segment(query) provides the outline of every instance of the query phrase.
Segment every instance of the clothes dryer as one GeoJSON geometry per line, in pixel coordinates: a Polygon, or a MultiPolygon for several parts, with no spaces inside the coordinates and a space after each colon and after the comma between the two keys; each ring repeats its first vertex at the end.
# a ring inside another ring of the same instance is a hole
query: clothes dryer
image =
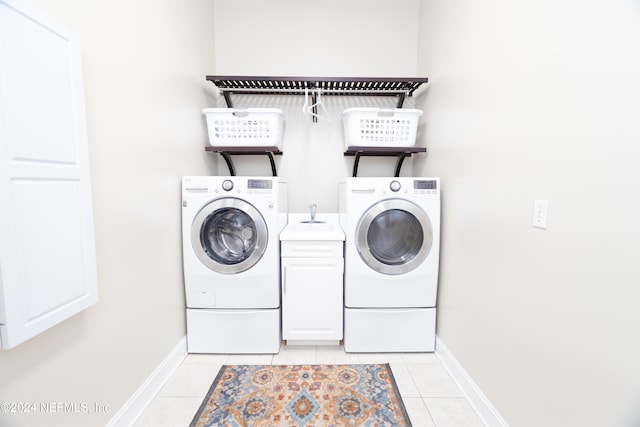
{"type": "Polygon", "coordinates": [[[187,176],[182,178],[182,227],[184,274],[187,315],[187,340],[189,353],[278,353],[280,344],[279,233],[286,223],[286,188],[273,177],[243,177],[187,176]]]}
{"type": "Polygon", "coordinates": [[[345,251],[345,318],[344,345],[347,352],[389,352],[434,351],[437,289],[438,283],[440,227],[440,193],[439,178],[418,178],[396,177],[390,178],[365,177],[349,179],[340,186],[340,223],[346,234],[345,251]]]}

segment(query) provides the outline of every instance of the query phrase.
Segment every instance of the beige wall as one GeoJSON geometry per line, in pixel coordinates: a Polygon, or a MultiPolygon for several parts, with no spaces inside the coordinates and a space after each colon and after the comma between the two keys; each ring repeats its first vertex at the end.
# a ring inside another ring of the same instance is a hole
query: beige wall
{"type": "Polygon", "coordinates": [[[180,231],[180,177],[185,174],[205,174],[214,172],[214,163],[202,150],[206,137],[199,110],[210,100],[205,93],[205,75],[214,70],[212,17],[214,8],[210,0],[150,0],[94,2],[31,0],[33,4],[78,33],[81,41],[93,192],[99,280],[99,304],[14,349],[0,352],[0,401],[80,403],[110,405],[110,412],[0,415],[0,425],[25,426],[42,425],[77,426],[104,425],[131,396],[185,334],[180,231]]]}
{"type": "Polygon", "coordinates": [[[419,0],[215,0],[216,5],[215,24],[215,51],[217,72],[222,75],[246,75],[360,77],[400,76],[413,77],[417,67],[418,23],[419,0]]]}
{"type": "MultiPolygon", "coordinates": [[[[215,41],[216,71],[219,75],[361,77],[415,77],[417,61],[419,0],[268,0],[215,0],[215,41]]],[[[388,97],[323,97],[330,119],[315,123],[301,113],[304,100],[303,96],[234,96],[234,105],[240,107],[270,107],[282,109],[285,115],[285,127],[282,156],[276,156],[279,178],[288,184],[289,206],[290,212],[308,212],[308,204],[318,204],[318,212],[338,212],[337,186],[352,174],[353,157],[345,157],[341,115],[347,107],[393,107],[398,100],[388,97]]],[[[368,158],[360,161],[359,176],[393,175],[395,158],[368,158]]],[[[235,157],[238,175],[271,173],[265,158],[235,157]]],[[[402,175],[411,174],[412,160],[406,160],[402,175]]],[[[219,166],[220,175],[229,173],[221,160],[219,166]]],[[[219,98],[215,106],[224,107],[224,100],[219,98]]],[[[409,99],[405,106],[411,107],[413,99],[409,99]]]]}
{"type": "Polygon", "coordinates": [[[640,3],[630,0],[513,2],[504,0],[462,1],[422,1],[419,70],[430,77],[432,83],[422,105],[426,112],[428,157],[422,172],[442,176],[443,201],[442,244],[438,329],[440,337],[511,426],[610,426],[637,425],[640,421],[640,339],[638,245],[640,238],[640,167],[640,3]],[[548,229],[532,228],[534,199],[549,199],[548,229]]]}

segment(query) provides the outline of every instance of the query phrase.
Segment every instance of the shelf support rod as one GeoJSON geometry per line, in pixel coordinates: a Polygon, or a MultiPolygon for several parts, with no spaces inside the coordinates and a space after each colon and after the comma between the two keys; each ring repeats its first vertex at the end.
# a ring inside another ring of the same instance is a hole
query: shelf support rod
{"type": "MultiPolygon", "coordinates": [[[[231,176],[236,176],[236,172],[230,153],[222,151],[218,152],[223,158],[229,170],[231,176]]],[[[264,153],[259,153],[259,154],[265,154],[268,158],[270,165],[272,176],[277,177],[277,172],[274,158],[271,152],[266,152],[264,153]]],[[[236,154],[258,154],[258,153],[235,153],[236,154]]]]}
{"type": "Polygon", "coordinates": [[[266,152],[268,153],[264,153],[268,156],[271,168],[272,174],[272,176],[276,177],[277,175],[277,173],[275,163],[273,156],[271,152],[266,152]]]}
{"type": "Polygon", "coordinates": [[[361,156],[374,156],[397,157],[396,166],[394,174],[395,178],[399,176],[405,159],[412,156],[413,153],[427,152],[426,148],[422,147],[408,147],[397,150],[379,147],[348,147],[344,154],[346,156],[354,156],[353,177],[357,177],[358,169],[361,156]]]}
{"type": "Polygon", "coordinates": [[[233,105],[230,94],[226,90],[225,92],[223,89],[222,94],[226,102],[228,108],[233,108],[233,105]]]}
{"type": "Polygon", "coordinates": [[[231,176],[236,176],[236,171],[231,156],[234,155],[265,155],[268,157],[272,174],[275,178],[277,176],[277,172],[273,154],[278,155],[283,153],[276,147],[231,147],[207,146],[204,151],[219,153],[223,158],[229,170],[231,176]]]}
{"type": "Polygon", "coordinates": [[[406,157],[412,155],[409,153],[402,153],[398,155],[398,159],[396,164],[395,175],[393,176],[398,177],[400,177],[399,176],[404,160],[406,157]]]}
{"type": "Polygon", "coordinates": [[[353,177],[357,177],[358,168],[361,154],[359,151],[355,153],[355,156],[353,170],[353,177]]]}
{"type": "Polygon", "coordinates": [[[221,157],[222,156],[226,163],[229,170],[231,176],[235,176],[236,174],[235,169],[233,163],[229,154],[225,152],[220,152],[221,157]]]}

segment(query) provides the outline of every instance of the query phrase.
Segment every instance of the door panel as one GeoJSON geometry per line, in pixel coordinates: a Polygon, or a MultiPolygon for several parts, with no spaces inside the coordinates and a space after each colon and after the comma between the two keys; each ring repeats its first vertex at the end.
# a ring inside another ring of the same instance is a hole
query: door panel
{"type": "Polygon", "coordinates": [[[16,254],[18,258],[18,264],[22,266],[20,274],[24,295],[29,302],[27,309],[27,321],[32,322],[36,319],[47,315],[84,295],[84,284],[87,278],[82,263],[78,266],[77,261],[83,258],[83,240],[82,227],[77,227],[83,223],[82,205],[78,202],[83,199],[78,181],[66,180],[56,181],[44,180],[12,180],[14,218],[20,218],[20,226],[16,231],[16,254]],[[57,283],[64,283],[64,286],[51,286],[57,283]]]}

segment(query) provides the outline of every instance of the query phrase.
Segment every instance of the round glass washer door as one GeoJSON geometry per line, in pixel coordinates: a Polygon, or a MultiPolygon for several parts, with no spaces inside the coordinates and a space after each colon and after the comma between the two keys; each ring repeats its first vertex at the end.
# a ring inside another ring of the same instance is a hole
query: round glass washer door
{"type": "Polygon", "coordinates": [[[225,198],[212,201],[200,210],[193,221],[191,232],[191,241],[194,252],[200,261],[210,269],[216,272],[226,274],[234,274],[250,269],[260,260],[266,249],[268,238],[268,232],[266,222],[258,210],[252,205],[244,200],[233,198],[225,198]]]}
{"type": "Polygon", "coordinates": [[[371,268],[382,273],[392,275],[405,274],[419,267],[429,254],[433,243],[433,231],[431,222],[426,212],[415,204],[405,199],[389,199],[380,202],[369,208],[362,217],[356,229],[356,247],[363,261],[371,268]]]}

